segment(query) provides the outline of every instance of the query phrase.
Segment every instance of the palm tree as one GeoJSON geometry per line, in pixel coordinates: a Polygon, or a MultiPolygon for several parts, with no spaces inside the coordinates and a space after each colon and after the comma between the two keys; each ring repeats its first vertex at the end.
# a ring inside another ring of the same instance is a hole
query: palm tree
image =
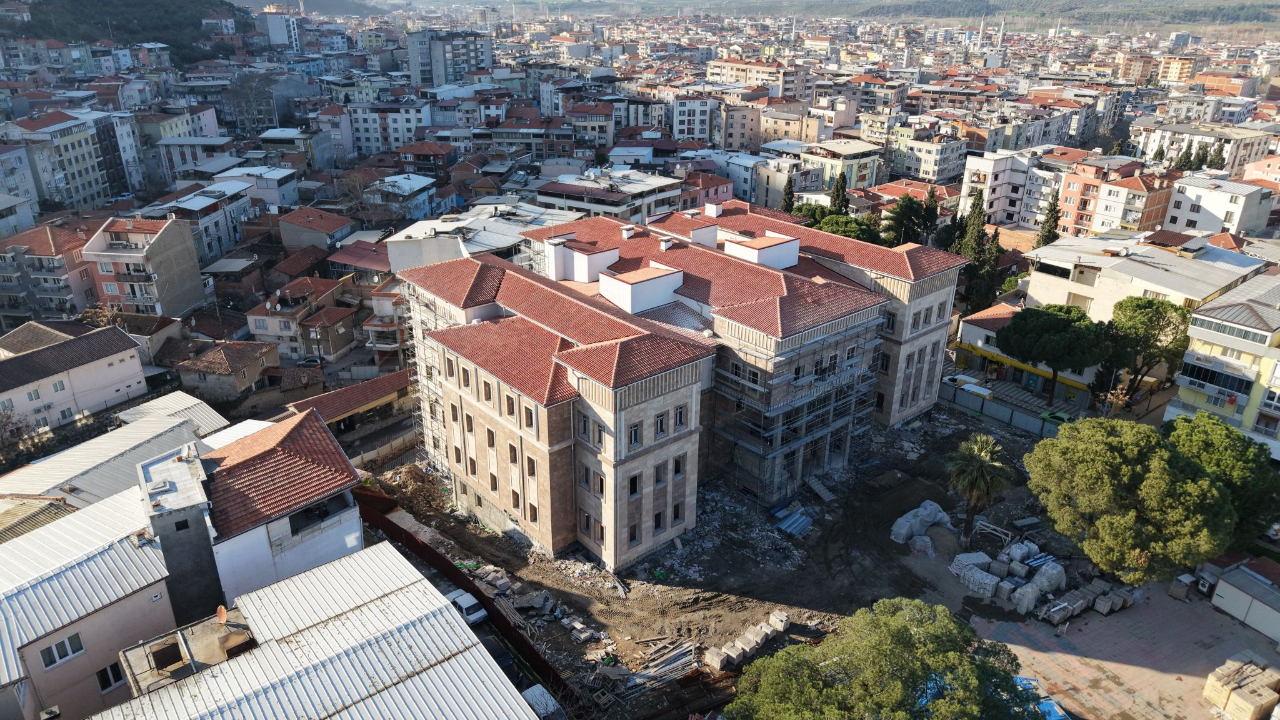
{"type": "Polygon", "coordinates": [[[1002,448],[991,435],[975,433],[960,445],[957,451],[949,455],[946,462],[946,468],[951,477],[951,488],[967,500],[964,535],[967,539],[972,533],[974,518],[978,511],[987,508],[999,493],[1009,486],[1011,470],[1000,459],[1002,448]]]}

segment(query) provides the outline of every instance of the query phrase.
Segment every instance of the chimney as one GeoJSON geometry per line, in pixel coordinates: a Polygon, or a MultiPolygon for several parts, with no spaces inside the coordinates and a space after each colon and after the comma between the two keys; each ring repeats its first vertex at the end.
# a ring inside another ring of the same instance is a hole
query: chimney
{"type": "Polygon", "coordinates": [[[632,238],[635,231],[635,226],[631,224],[621,226],[621,232],[623,240],[632,238]]]}
{"type": "Polygon", "coordinates": [[[660,241],[659,247],[661,252],[667,251],[672,245],[671,240],[665,238],[660,241]]]}
{"type": "Polygon", "coordinates": [[[722,204],[713,202],[709,202],[705,205],[704,212],[704,216],[712,218],[718,218],[722,213],[722,204]]]}
{"type": "Polygon", "coordinates": [[[131,218],[126,218],[126,229],[132,229],[133,225],[133,219],[131,218]]]}

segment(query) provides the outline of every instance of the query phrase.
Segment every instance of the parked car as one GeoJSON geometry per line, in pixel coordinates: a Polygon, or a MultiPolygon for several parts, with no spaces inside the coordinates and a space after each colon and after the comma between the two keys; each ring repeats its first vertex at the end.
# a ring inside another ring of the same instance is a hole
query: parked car
{"type": "Polygon", "coordinates": [[[524,676],[516,659],[509,648],[504,644],[495,631],[490,626],[482,625],[475,628],[475,632],[482,645],[513,685],[519,690],[527,686],[524,676]]]}
{"type": "Polygon", "coordinates": [[[445,596],[461,614],[463,618],[470,626],[487,619],[488,615],[483,606],[470,594],[463,590],[458,589],[445,596]]]}
{"type": "Polygon", "coordinates": [[[297,367],[321,367],[323,363],[322,359],[318,357],[308,357],[302,359],[297,362],[297,367]]]}
{"type": "Polygon", "coordinates": [[[1063,412],[1050,412],[1046,411],[1039,415],[1040,419],[1047,421],[1055,425],[1061,425],[1073,422],[1074,418],[1068,414],[1063,412]]]}

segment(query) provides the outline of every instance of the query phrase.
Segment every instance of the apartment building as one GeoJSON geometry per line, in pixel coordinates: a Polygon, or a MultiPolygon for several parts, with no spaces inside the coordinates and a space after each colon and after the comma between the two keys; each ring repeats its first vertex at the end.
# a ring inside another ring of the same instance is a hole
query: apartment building
{"type": "Polygon", "coordinates": [[[263,166],[243,166],[221,172],[214,176],[214,180],[220,183],[229,181],[243,183],[248,185],[244,192],[250,198],[259,200],[269,205],[290,207],[299,205],[298,173],[292,169],[263,166]]]}
{"type": "Polygon", "coordinates": [[[756,190],[755,202],[759,206],[772,209],[781,209],[784,192],[787,182],[791,180],[793,193],[818,192],[822,191],[822,174],[820,168],[805,168],[798,159],[784,158],[772,158],[754,167],[755,177],[754,186],[756,190]]]}
{"type": "Polygon", "coordinates": [[[1032,229],[1039,228],[1050,201],[1061,194],[1064,177],[1073,171],[1075,164],[1092,156],[1088,151],[1049,145],[1023,150],[1003,150],[991,151],[967,158],[961,191],[960,212],[967,213],[973,196],[981,190],[986,207],[986,223],[1000,226],[1011,225],[1032,229]]]}
{"type": "Polygon", "coordinates": [[[275,12],[260,12],[255,17],[255,26],[258,31],[266,34],[269,44],[278,47],[297,53],[302,51],[299,33],[299,19],[297,15],[275,12]]]}
{"type": "MultiPolygon", "coordinates": [[[[715,348],[669,330],[629,318],[624,312],[496,258],[479,256],[402,271],[412,322],[428,454],[433,464],[452,478],[459,505],[493,528],[522,534],[543,551],[555,552],[577,541],[612,569],[623,568],[695,526],[704,393],[715,348]]],[[[591,227],[611,226],[621,239],[623,223],[601,218],[589,222],[591,227]]]]}
{"type": "Polygon", "coordinates": [[[768,62],[727,59],[709,62],[706,66],[706,81],[710,83],[743,83],[750,86],[764,85],[768,87],[772,97],[791,97],[807,100],[812,96],[811,82],[807,66],[791,64],[787,62],[768,62]]]}
{"type": "Polygon", "coordinates": [[[428,101],[420,98],[408,97],[399,102],[381,102],[352,103],[347,106],[350,114],[355,150],[362,154],[373,154],[390,151],[415,141],[416,127],[431,125],[431,109],[428,101]]]}
{"type": "Polygon", "coordinates": [[[462,83],[468,81],[468,73],[493,67],[493,39],[490,35],[471,31],[461,32],[443,32],[435,30],[427,30],[407,34],[406,38],[409,76],[412,85],[436,87],[452,83],[462,83]]]}
{"type": "Polygon", "coordinates": [[[305,248],[312,247],[327,251],[334,247],[338,242],[352,234],[357,227],[355,222],[348,218],[316,208],[308,207],[301,207],[280,217],[279,224],[282,243],[288,253],[295,253],[305,248]]]}
{"type": "Polygon", "coordinates": [[[1122,157],[1103,156],[1084,160],[1076,163],[1070,172],[1064,175],[1060,197],[1060,232],[1072,236],[1088,235],[1095,226],[1095,214],[1100,204],[1101,188],[1105,181],[1132,176],[1142,169],[1143,162],[1122,157]]]}
{"type": "Polygon", "coordinates": [[[897,126],[889,132],[885,149],[889,173],[895,177],[904,177],[936,184],[946,184],[960,177],[965,170],[967,141],[929,131],[922,132],[910,126],[897,126]]]}
{"type": "Polygon", "coordinates": [[[90,122],[61,111],[34,113],[3,125],[3,133],[6,139],[27,144],[29,164],[37,170],[37,191],[40,199],[56,202],[77,209],[97,209],[110,198],[110,188],[101,169],[103,160],[100,154],[99,144],[94,141],[94,128],[90,122]]]}
{"type": "Polygon", "coordinates": [[[1166,300],[1174,304],[1194,309],[1239,285],[1264,270],[1264,261],[1210,244],[1208,236],[1193,236],[1166,230],[1160,230],[1122,238],[1063,237],[1053,244],[1025,253],[1032,265],[1026,299],[1027,305],[1065,304],[1080,307],[1096,322],[1106,322],[1112,319],[1114,305],[1125,298],[1139,296],[1166,300]]]}
{"type": "Polygon", "coordinates": [[[27,158],[27,148],[23,145],[0,145],[0,191],[8,195],[26,200],[33,206],[37,204],[40,196],[35,168],[27,158]]]}
{"type": "Polygon", "coordinates": [[[1186,84],[1191,81],[1195,74],[1207,65],[1207,58],[1199,55],[1165,55],[1160,59],[1157,71],[1157,80],[1159,84],[1166,86],[1186,84]]]}
{"type": "Polygon", "coordinates": [[[1133,176],[1106,180],[1101,184],[1092,227],[1093,234],[1101,234],[1118,230],[1145,232],[1160,229],[1165,223],[1172,196],[1175,181],[1173,176],[1149,173],[1139,169],[1133,176]]]}
{"type": "Polygon", "coordinates": [[[127,218],[111,218],[94,234],[80,252],[84,259],[95,264],[99,299],[110,307],[128,312],[169,317],[183,317],[207,301],[204,285],[196,280],[199,276],[199,265],[190,226],[173,218],[158,220],[127,218]]]}
{"type": "Polygon", "coordinates": [[[682,180],[652,175],[632,170],[613,170],[603,169],[578,176],[562,176],[556,181],[543,184],[537,188],[536,204],[541,207],[565,211],[576,211],[591,216],[607,216],[634,223],[643,223],[647,217],[679,208],[682,180]]]}
{"type": "Polygon", "coordinates": [[[72,424],[87,416],[145,394],[146,386],[137,342],[119,328],[111,327],[94,330],[78,323],[58,322],[54,326],[31,321],[0,338],[3,356],[0,360],[0,407],[29,422],[37,430],[72,424]]]}
{"type": "Polygon", "coordinates": [[[935,402],[959,272],[967,260],[946,252],[913,244],[888,249],[797,225],[793,218],[735,200],[718,207],[711,204],[700,212],[675,213],[664,219],[650,219],[652,230],[677,236],[710,238],[724,230],[730,235],[757,239],[761,244],[778,242],[779,236],[797,239],[799,256],[784,268],[803,276],[871,290],[881,301],[878,336],[867,344],[876,351],[868,359],[875,374],[867,400],[873,418],[884,425],[897,425],[928,411],[935,402]]]}
{"type": "Polygon", "coordinates": [[[1229,71],[1212,70],[1197,72],[1190,82],[1203,85],[1205,92],[1234,97],[1256,97],[1259,77],[1229,71]]]}
{"type": "Polygon", "coordinates": [[[1184,177],[1177,181],[1165,218],[1165,229],[1183,232],[1208,233],[1227,232],[1238,235],[1250,235],[1265,230],[1273,204],[1273,191],[1264,185],[1230,181],[1224,178],[1225,173],[1205,172],[1184,177]]]}
{"type": "MultiPolygon", "coordinates": [[[[318,316],[314,323],[329,317],[329,310],[338,309],[338,301],[343,292],[349,289],[349,283],[345,280],[331,280],[315,277],[300,277],[287,284],[265,302],[247,312],[248,319],[253,340],[262,343],[272,343],[278,346],[280,356],[295,359],[307,356],[312,345],[311,333],[304,321],[318,316]]],[[[347,328],[352,327],[354,321],[348,321],[347,328]]]]}
{"type": "Polygon", "coordinates": [[[1197,308],[1193,312],[1188,333],[1190,341],[1181,370],[1177,375],[1178,394],[1167,406],[1164,417],[1166,421],[1178,416],[1207,412],[1215,415],[1253,440],[1267,445],[1273,458],[1280,459],[1280,351],[1280,275],[1261,274],[1197,308]]]}
{"type": "Polygon", "coordinates": [[[608,103],[584,104],[569,106],[564,113],[565,119],[571,123],[574,129],[575,147],[584,151],[592,151],[612,148],[614,144],[615,130],[615,118],[612,105],[608,103]]]}
{"type": "Polygon", "coordinates": [[[690,139],[710,143],[713,138],[713,131],[720,103],[716,98],[704,96],[677,96],[672,103],[672,135],[677,139],[690,139]]]}
{"type": "Polygon", "coordinates": [[[1130,80],[1140,85],[1147,83],[1157,71],[1157,65],[1155,60],[1150,54],[1137,52],[1120,51],[1116,56],[1116,79],[1130,80]]]}
{"type": "Polygon", "coordinates": [[[0,241],[0,329],[8,331],[31,319],[57,319],[74,314],[98,300],[98,287],[91,263],[83,259],[81,252],[88,240],[103,224],[103,220],[77,219],[59,219],[22,232],[0,241]]]}
{"type": "Polygon", "coordinates": [[[1189,147],[1193,155],[1203,147],[1207,153],[1212,153],[1215,145],[1221,144],[1226,161],[1223,169],[1230,177],[1238,177],[1242,175],[1247,164],[1263,159],[1268,153],[1273,137],[1270,133],[1259,130],[1225,125],[1204,123],[1173,123],[1161,124],[1154,118],[1140,118],[1131,123],[1129,143],[1140,151],[1136,155],[1149,158],[1160,148],[1164,147],[1166,162],[1170,162],[1189,147]]]}
{"type": "Polygon", "coordinates": [[[527,154],[530,160],[538,162],[551,158],[566,158],[575,156],[575,127],[573,123],[562,118],[532,118],[519,117],[506,120],[490,131],[494,146],[512,148],[516,155],[527,154]]]}
{"type": "Polygon", "coordinates": [[[353,159],[357,153],[357,148],[355,144],[353,121],[345,106],[336,104],[325,108],[316,113],[312,121],[316,129],[329,135],[330,143],[335,160],[344,162],[353,159]]]}
{"type": "Polygon", "coordinates": [[[798,158],[804,166],[818,169],[822,176],[824,188],[831,188],[839,175],[845,175],[847,189],[867,188],[878,184],[885,178],[881,147],[863,141],[842,139],[807,145],[798,158]]]}
{"type": "Polygon", "coordinates": [[[233,248],[240,239],[239,225],[244,221],[257,216],[260,211],[254,208],[250,193],[253,183],[234,180],[225,180],[202,187],[198,185],[187,186],[172,199],[152,204],[141,211],[142,218],[162,220],[172,215],[175,219],[188,225],[196,251],[198,262],[202,268],[220,259],[233,248]]]}
{"type": "Polygon", "coordinates": [[[734,105],[722,102],[718,109],[717,122],[714,129],[713,141],[727,152],[756,152],[760,145],[760,108],[748,105],[734,105]]]}

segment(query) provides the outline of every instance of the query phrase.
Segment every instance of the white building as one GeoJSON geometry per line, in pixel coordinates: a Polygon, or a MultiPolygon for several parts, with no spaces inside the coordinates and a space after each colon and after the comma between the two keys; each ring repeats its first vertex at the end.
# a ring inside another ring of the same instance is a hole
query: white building
{"type": "Polygon", "coordinates": [[[431,105],[424,99],[411,97],[399,102],[383,102],[353,103],[348,105],[356,151],[363,154],[373,154],[381,152],[389,152],[415,141],[416,127],[431,125],[431,105]]]}
{"type": "Polygon", "coordinates": [[[295,206],[299,204],[297,174],[293,169],[260,166],[238,167],[215,175],[214,179],[219,182],[233,180],[251,184],[246,193],[251,198],[259,199],[270,205],[283,206],[295,206]]]}
{"type": "Polygon", "coordinates": [[[701,96],[677,96],[672,105],[673,116],[671,125],[673,137],[677,139],[690,139],[710,143],[719,109],[720,101],[716,98],[701,96]]]}
{"type": "Polygon", "coordinates": [[[562,175],[554,182],[547,183],[537,188],[537,205],[553,209],[581,212],[591,217],[603,215],[641,224],[650,216],[678,208],[681,185],[680,179],[657,176],[631,170],[605,170],[588,171],[585,175],[562,175]]]}
{"type": "Polygon", "coordinates": [[[986,222],[999,225],[1012,225],[1034,229],[1038,228],[1052,198],[1059,196],[1064,177],[1071,172],[1074,162],[1085,159],[1091,155],[1086,151],[1047,145],[1023,150],[1001,150],[968,157],[964,171],[959,212],[966,213],[975,192],[982,191],[988,210],[986,222]]]}
{"type": "Polygon", "coordinates": [[[1272,191],[1262,186],[1226,180],[1223,173],[1208,172],[1184,177],[1176,183],[1168,208],[1164,228],[1175,231],[1215,233],[1223,231],[1241,235],[1255,234],[1265,229],[1272,206],[1272,191]]]}
{"type": "Polygon", "coordinates": [[[19,327],[6,336],[0,348],[36,348],[15,353],[8,349],[0,349],[0,406],[29,421],[36,429],[62,426],[144,394],[146,384],[136,342],[120,328],[111,327],[88,331],[76,336],[51,331],[38,323],[31,322],[19,327]],[[23,345],[23,340],[29,340],[32,345],[23,345]]]}
{"type": "Polygon", "coordinates": [[[414,174],[402,174],[385,177],[370,185],[364,192],[365,202],[371,205],[384,207],[397,218],[421,220],[429,216],[438,214],[435,205],[435,191],[433,187],[434,180],[426,176],[414,174]]]}

